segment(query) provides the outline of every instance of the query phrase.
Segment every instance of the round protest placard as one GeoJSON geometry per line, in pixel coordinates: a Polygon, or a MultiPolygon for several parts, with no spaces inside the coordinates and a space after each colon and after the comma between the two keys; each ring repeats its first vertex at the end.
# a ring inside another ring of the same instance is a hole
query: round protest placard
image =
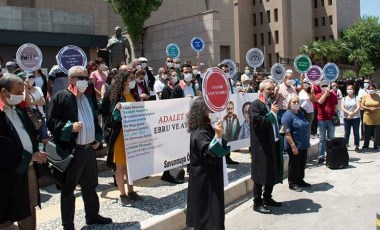
{"type": "Polygon", "coordinates": [[[312,64],[312,62],[310,58],[306,55],[301,55],[297,56],[294,62],[294,66],[297,72],[302,73],[306,73],[311,68],[312,64]]]}
{"type": "Polygon", "coordinates": [[[284,65],[280,64],[281,63],[277,63],[272,66],[271,71],[272,79],[277,83],[282,83],[284,80],[286,72],[284,65]]]}
{"type": "Polygon", "coordinates": [[[193,50],[197,52],[201,52],[203,51],[205,47],[204,48],[204,43],[202,39],[198,37],[194,37],[191,41],[191,46],[193,50]]]}
{"type": "Polygon", "coordinates": [[[329,82],[331,82],[336,81],[336,80],[339,76],[339,70],[338,66],[334,63],[327,63],[324,67],[323,69],[324,79],[329,82]]]}
{"type": "Polygon", "coordinates": [[[16,59],[17,63],[20,67],[22,69],[25,71],[33,71],[37,70],[41,68],[43,58],[41,50],[35,45],[30,43],[26,43],[19,47],[16,54],[16,59]]]}
{"type": "Polygon", "coordinates": [[[57,58],[57,62],[60,68],[63,72],[67,74],[69,69],[73,66],[81,66],[86,67],[87,63],[87,57],[84,51],[80,48],[76,46],[72,45],[68,45],[68,46],[63,47],[58,53],[56,57],[57,58]]]}
{"type": "Polygon", "coordinates": [[[259,67],[263,64],[264,60],[264,55],[262,51],[260,49],[256,48],[251,48],[246,54],[246,61],[248,65],[254,68],[258,68],[259,67]]]}
{"type": "Polygon", "coordinates": [[[178,45],[174,43],[170,43],[166,48],[166,52],[167,56],[171,57],[172,58],[179,58],[180,56],[180,49],[178,45]]]}
{"type": "Polygon", "coordinates": [[[314,65],[308,70],[310,71],[306,72],[306,77],[309,82],[314,83],[321,81],[323,77],[323,70],[318,66],[314,65]]]}
{"type": "Polygon", "coordinates": [[[228,103],[230,89],[229,88],[229,84],[222,70],[216,67],[212,67],[207,71],[203,80],[202,88],[203,96],[207,105],[211,111],[216,112],[221,112],[227,107],[228,103]]]}
{"type": "Polygon", "coordinates": [[[221,64],[227,64],[229,67],[229,73],[231,78],[233,78],[236,73],[236,65],[234,61],[229,59],[226,59],[222,61],[221,64]]]}

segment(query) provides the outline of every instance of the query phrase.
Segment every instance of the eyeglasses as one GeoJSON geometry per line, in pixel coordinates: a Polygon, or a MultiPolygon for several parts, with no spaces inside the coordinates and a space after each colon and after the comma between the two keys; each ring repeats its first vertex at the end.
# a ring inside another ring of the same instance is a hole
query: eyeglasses
{"type": "Polygon", "coordinates": [[[71,78],[75,78],[79,80],[88,80],[88,76],[76,76],[71,78]]]}

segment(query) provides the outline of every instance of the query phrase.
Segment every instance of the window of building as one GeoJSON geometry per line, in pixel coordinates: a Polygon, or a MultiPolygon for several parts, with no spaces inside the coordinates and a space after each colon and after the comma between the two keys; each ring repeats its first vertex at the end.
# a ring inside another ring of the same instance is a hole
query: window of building
{"type": "Polygon", "coordinates": [[[314,40],[317,41],[320,39],[317,37],[315,37],[314,40]]]}
{"type": "Polygon", "coordinates": [[[332,0],[328,0],[328,5],[332,5],[332,0]]]}
{"type": "Polygon", "coordinates": [[[333,16],[331,14],[329,17],[329,21],[330,25],[333,25],[333,16]]]}
{"type": "Polygon", "coordinates": [[[231,58],[231,50],[230,46],[220,46],[220,60],[229,59],[231,58]]]}
{"type": "Polygon", "coordinates": [[[264,46],[265,44],[264,33],[261,33],[261,45],[264,46]]]}
{"type": "Polygon", "coordinates": [[[329,39],[332,40],[334,40],[334,36],[333,35],[329,35],[329,39]]]}
{"type": "Polygon", "coordinates": [[[267,20],[269,24],[271,21],[270,15],[270,11],[269,10],[265,13],[267,13],[267,20]]]}
{"type": "Polygon", "coordinates": [[[321,7],[324,7],[324,0],[321,0],[321,7]]]}
{"type": "Polygon", "coordinates": [[[253,14],[253,25],[256,26],[257,24],[256,18],[256,14],[253,14]]]}
{"type": "Polygon", "coordinates": [[[279,53],[275,53],[276,63],[280,63],[280,54],[279,53]]]}
{"type": "Polygon", "coordinates": [[[279,32],[277,29],[275,32],[275,44],[278,44],[279,42],[279,32]]]}
{"type": "Polygon", "coordinates": [[[318,18],[314,18],[314,26],[317,27],[318,27],[318,18]]]}
{"type": "Polygon", "coordinates": [[[278,8],[274,9],[274,21],[277,22],[278,22],[278,9],[276,9],[278,8]]]}
{"type": "Polygon", "coordinates": [[[256,0],[253,0],[253,5],[256,5],[256,0]]]}
{"type": "Polygon", "coordinates": [[[267,60],[268,67],[269,69],[272,65],[272,55],[273,54],[269,53],[268,53],[267,57],[268,55],[267,60]]]}
{"type": "Polygon", "coordinates": [[[263,22],[263,12],[260,12],[260,23],[262,26],[263,22]]]}
{"type": "Polygon", "coordinates": [[[314,8],[318,8],[318,0],[314,0],[314,8]]]}
{"type": "Polygon", "coordinates": [[[257,47],[258,42],[257,41],[257,34],[254,34],[254,47],[257,47]]]}
{"type": "Polygon", "coordinates": [[[321,20],[322,20],[321,25],[324,26],[325,26],[326,23],[325,18],[326,17],[322,17],[321,20]]]}
{"type": "Polygon", "coordinates": [[[326,37],[324,36],[322,36],[322,41],[326,41],[326,37]]]}
{"type": "Polygon", "coordinates": [[[271,32],[268,32],[267,36],[268,36],[267,40],[268,38],[268,45],[271,45],[272,43],[272,37],[271,32]]]}

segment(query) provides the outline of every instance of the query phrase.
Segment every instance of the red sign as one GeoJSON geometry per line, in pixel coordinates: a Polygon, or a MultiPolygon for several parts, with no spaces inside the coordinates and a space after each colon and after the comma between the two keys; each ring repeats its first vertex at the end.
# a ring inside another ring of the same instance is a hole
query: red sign
{"type": "Polygon", "coordinates": [[[228,103],[230,88],[228,81],[223,71],[217,67],[213,67],[208,70],[205,75],[203,79],[202,88],[203,96],[207,105],[211,111],[216,112],[221,112],[227,107],[228,103]]]}

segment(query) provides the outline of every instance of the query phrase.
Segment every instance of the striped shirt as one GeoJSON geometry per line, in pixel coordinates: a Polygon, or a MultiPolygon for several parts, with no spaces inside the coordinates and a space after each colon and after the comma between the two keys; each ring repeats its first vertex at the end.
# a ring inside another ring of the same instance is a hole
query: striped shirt
{"type": "Polygon", "coordinates": [[[85,95],[81,95],[76,97],[77,102],[78,114],[78,120],[82,122],[83,126],[82,130],[78,132],[78,137],[76,143],[77,144],[82,145],[86,145],[92,143],[95,139],[95,130],[94,119],[92,109],[90,105],[86,96],[85,95]]]}

